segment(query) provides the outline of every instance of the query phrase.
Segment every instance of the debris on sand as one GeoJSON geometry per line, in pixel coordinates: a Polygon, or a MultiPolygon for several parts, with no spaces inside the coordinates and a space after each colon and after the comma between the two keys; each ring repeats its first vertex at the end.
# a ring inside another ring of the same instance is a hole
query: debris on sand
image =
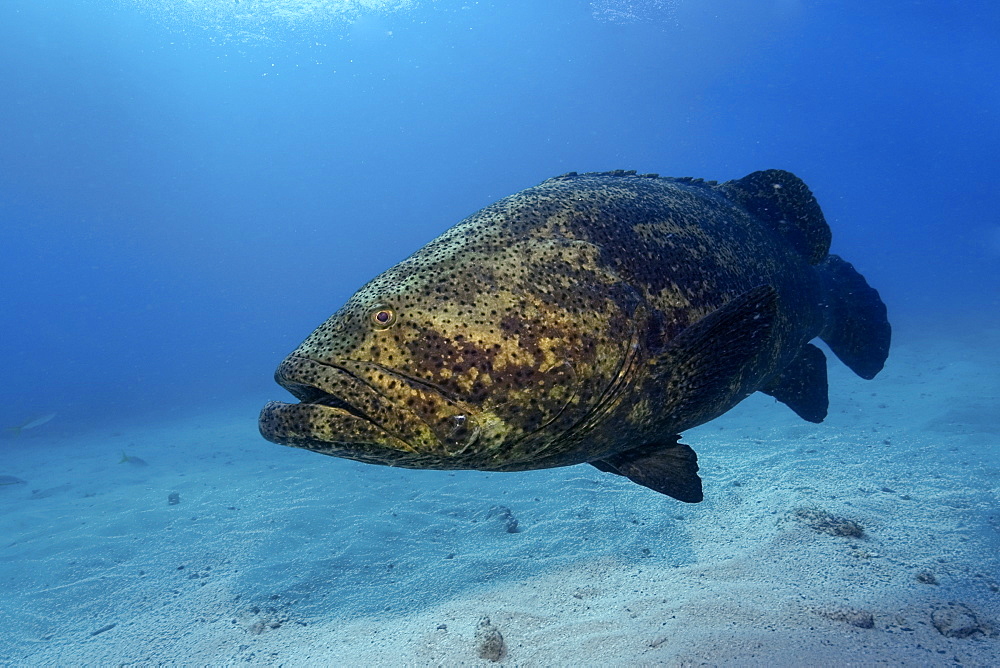
{"type": "Polygon", "coordinates": [[[514,516],[509,507],[502,506],[492,506],[488,512],[485,519],[498,518],[498,521],[507,533],[516,533],[520,532],[518,525],[518,521],[514,516]]]}
{"type": "Polygon", "coordinates": [[[865,534],[863,526],[856,522],[830,513],[824,510],[812,508],[800,508],[793,512],[793,516],[817,532],[840,537],[863,538],[865,534]]]}
{"type": "Polygon", "coordinates": [[[931,621],[935,628],[944,636],[954,638],[968,638],[978,634],[986,636],[992,635],[992,628],[988,625],[981,622],[973,611],[966,604],[950,602],[934,608],[931,613],[931,621]]]}
{"type": "Polygon", "coordinates": [[[841,621],[861,629],[872,629],[875,625],[873,613],[869,611],[850,608],[842,608],[833,610],[815,609],[815,613],[834,621],[841,621]]]}
{"type": "Polygon", "coordinates": [[[491,623],[489,617],[483,616],[478,623],[475,632],[475,640],[477,653],[480,658],[495,662],[499,661],[504,655],[506,650],[503,637],[498,628],[491,623]]]}
{"type": "Polygon", "coordinates": [[[117,622],[113,622],[105,625],[93,631],[91,631],[89,635],[93,637],[105,632],[113,629],[117,626],[117,622]]]}

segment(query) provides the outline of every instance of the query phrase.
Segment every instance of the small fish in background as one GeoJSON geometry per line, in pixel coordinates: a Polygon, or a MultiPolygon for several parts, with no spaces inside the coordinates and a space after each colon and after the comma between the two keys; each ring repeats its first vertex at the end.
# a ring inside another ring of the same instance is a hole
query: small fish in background
{"type": "Polygon", "coordinates": [[[0,487],[5,486],[10,486],[20,484],[25,484],[26,481],[17,477],[8,475],[0,475],[0,487]]]}
{"type": "Polygon", "coordinates": [[[7,431],[12,433],[15,437],[20,436],[22,431],[36,428],[45,424],[52,420],[57,414],[53,412],[32,418],[19,425],[5,428],[7,431]]]}
{"type": "Polygon", "coordinates": [[[123,450],[122,453],[122,457],[119,463],[127,463],[133,466],[141,467],[148,466],[147,462],[141,458],[135,456],[131,456],[127,455],[123,450]]]}

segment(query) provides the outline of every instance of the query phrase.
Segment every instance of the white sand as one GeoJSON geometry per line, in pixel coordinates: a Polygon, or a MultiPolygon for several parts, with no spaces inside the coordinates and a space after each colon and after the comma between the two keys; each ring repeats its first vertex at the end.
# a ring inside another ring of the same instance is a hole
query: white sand
{"type": "Polygon", "coordinates": [[[475,626],[486,615],[506,639],[503,665],[1000,665],[1000,331],[968,337],[976,343],[900,337],[886,370],[876,381],[864,382],[830,359],[831,415],[821,426],[803,422],[767,397],[756,395],[728,415],[684,436],[700,456],[707,501],[685,505],[587,466],[519,474],[419,472],[368,466],[268,444],[256,434],[256,402],[143,428],[110,425],[104,432],[79,436],[57,422],[0,442],[4,455],[0,473],[24,478],[29,484],[0,487],[0,664],[80,664],[489,665],[476,653],[475,626]],[[822,510],[863,524],[863,539],[817,533],[794,515],[799,508],[822,510]],[[507,533],[508,515],[488,513],[495,505],[507,507],[522,531],[507,533]],[[118,463],[122,449],[149,462],[146,467],[118,463]],[[926,570],[939,584],[916,580],[926,570]],[[181,503],[168,505],[169,493],[178,492],[181,503]]]}

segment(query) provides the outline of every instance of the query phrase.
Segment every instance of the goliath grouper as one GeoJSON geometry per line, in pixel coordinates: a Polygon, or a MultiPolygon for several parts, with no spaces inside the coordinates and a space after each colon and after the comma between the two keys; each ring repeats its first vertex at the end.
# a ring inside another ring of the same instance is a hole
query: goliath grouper
{"type": "Polygon", "coordinates": [[[411,468],[522,471],[587,463],[682,501],[699,502],[703,497],[695,452],[679,440],[679,434],[723,414],[755,391],[770,395],[810,422],[822,422],[828,407],[825,354],[809,342],[818,336],[852,371],[869,380],[882,369],[889,349],[890,327],[879,295],[848,262],[828,253],[832,233],[806,184],[790,173],[773,169],[724,183],[622,171],[562,175],[505,198],[477,212],[364,286],[281,363],[274,376],[300,403],[269,402],[260,415],[259,430],[269,441],[363,462],[411,468]]]}

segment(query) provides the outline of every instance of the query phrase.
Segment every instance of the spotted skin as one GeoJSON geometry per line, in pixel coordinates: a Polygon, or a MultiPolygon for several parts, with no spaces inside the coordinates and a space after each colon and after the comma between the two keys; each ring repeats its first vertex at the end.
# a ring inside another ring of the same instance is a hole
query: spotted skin
{"type": "Polygon", "coordinates": [[[864,360],[866,377],[876,374],[887,354],[889,331],[879,296],[846,263],[828,254],[830,232],[809,190],[792,174],[773,170],[723,184],[619,172],[563,175],[505,198],[477,212],[367,284],[281,363],[275,376],[301,403],[269,402],[260,415],[260,432],[271,441],[365,462],[415,468],[514,471],[589,463],[686,501],[702,498],[693,451],[677,442],[677,433],[715,418],[758,389],[774,395],[808,419],[825,416],[826,378],[808,340],[836,332],[845,340],[836,354],[864,360]],[[839,276],[864,300],[860,322],[830,322],[831,305],[855,306],[856,296],[830,296],[839,276]]]}

